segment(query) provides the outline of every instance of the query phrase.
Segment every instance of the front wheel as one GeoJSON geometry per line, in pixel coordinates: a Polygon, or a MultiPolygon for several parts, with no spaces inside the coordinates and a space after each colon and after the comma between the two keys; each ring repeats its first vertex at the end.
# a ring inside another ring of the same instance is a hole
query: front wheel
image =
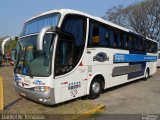
{"type": "Polygon", "coordinates": [[[91,83],[90,88],[89,99],[95,99],[99,97],[102,91],[102,84],[101,79],[97,77],[98,78],[94,78],[91,83]]]}
{"type": "Polygon", "coordinates": [[[147,69],[145,73],[145,75],[144,80],[148,80],[149,76],[149,69],[147,69]]]}

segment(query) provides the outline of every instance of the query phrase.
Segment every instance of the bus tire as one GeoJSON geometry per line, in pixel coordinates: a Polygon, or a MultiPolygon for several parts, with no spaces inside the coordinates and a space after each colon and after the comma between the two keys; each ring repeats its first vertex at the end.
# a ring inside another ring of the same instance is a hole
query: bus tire
{"type": "Polygon", "coordinates": [[[95,77],[92,81],[90,87],[90,92],[88,98],[91,99],[95,99],[99,97],[101,95],[102,91],[102,82],[100,77],[95,77]]]}
{"type": "Polygon", "coordinates": [[[149,76],[149,68],[147,68],[145,74],[144,80],[148,80],[149,76]]]}

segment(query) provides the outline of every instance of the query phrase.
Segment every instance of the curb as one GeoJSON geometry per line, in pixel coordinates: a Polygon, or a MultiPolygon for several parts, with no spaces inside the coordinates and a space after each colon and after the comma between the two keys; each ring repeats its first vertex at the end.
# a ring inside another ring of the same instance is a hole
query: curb
{"type": "Polygon", "coordinates": [[[4,95],[3,90],[3,79],[0,75],[0,111],[3,111],[4,109],[4,96],[3,93],[4,95]]]}
{"type": "Polygon", "coordinates": [[[101,104],[92,109],[83,113],[81,113],[78,115],[70,119],[73,120],[82,120],[83,118],[83,120],[88,118],[92,116],[94,114],[95,114],[99,112],[103,112],[106,107],[105,105],[101,104]]]}

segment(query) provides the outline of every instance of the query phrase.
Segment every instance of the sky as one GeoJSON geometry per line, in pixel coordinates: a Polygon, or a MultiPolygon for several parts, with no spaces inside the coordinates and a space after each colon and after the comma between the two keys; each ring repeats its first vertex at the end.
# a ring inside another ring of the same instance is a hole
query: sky
{"type": "Polygon", "coordinates": [[[57,9],[67,8],[68,9],[73,9],[81,11],[95,16],[100,17],[104,16],[105,12],[110,8],[114,6],[121,5],[126,6],[141,0],[0,0],[0,37],[9,36],[19,36],[20,33],[23,27],[24,22],[30,18],[36,15],[50,10],[57,9]]]}

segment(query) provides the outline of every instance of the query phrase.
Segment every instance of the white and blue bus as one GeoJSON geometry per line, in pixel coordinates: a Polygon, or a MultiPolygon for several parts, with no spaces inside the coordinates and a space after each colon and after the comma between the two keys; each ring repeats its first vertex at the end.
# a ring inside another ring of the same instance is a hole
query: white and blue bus
{"type": "Polygon", "coordinates": [[[16,54],[16,60],[14,72],[15,76],[14,86],[17,93],[23,96],[43,104],[53,105],[59,103],[83,96],[88,95],[89,99],[94,99],[100,96],[102,90],[115,86],[136,80],[142,78],[146,79],[156,72],[157,64],[157,42],[148,38],[142,36],[130,30],[114,24],[97,17],[92,16],[85,13],[74,10],[64,9],[53,10],[34,17],[25,22],[24,27],[17,43],[16,54]]]}

